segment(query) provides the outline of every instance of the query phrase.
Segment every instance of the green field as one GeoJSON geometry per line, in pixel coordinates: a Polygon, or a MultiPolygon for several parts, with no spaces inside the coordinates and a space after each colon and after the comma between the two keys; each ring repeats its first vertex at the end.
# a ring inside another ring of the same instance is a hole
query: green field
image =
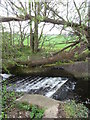
{"type": "MultiPolygon", "coordinates": [[[[74,37],[67,36],[69,37],[62,35],[45,35],[47,36],[43,35],[40,40],[39,43],[39,48],[41,48],[45,49],[49,51],[57,51],[63,48],[68,45],[70,44],[68,42],[74,41],[76,39],[75,35],[74,37]]],[[[30,45],[30,36],[27,40],[27,37],[24,41],[24,44],[25,46],[30,45]]],[[[16,44],[18,44],[19,35],[16,39],[16,36],[14,40],[16,44]]]]}
{"type": "MultiPolygon", "coordinates": [[[[74,37],[68,36],[69,37],[62,35],[43,35],[40,40],[39,42],[39,46],[40,52],[34,53],[33,54],[30,48],[30,37],[27,39],[26,37],[25,39],[23,43],[24,43],[24,45],[21,49],[21,47],[19,47],[21,43],[19,42],[21,42],[20,37],[20,35],[16,34],[14,34],[14,47],[8,44],[8,40],[6,43],[4,42],[3,46],[4,44],[5,46],[3,47],[4,51],[5,51],[7,45],[7,51],[5,52],[3,53],[3,57],[4,59],[12,57],[10,58],[14,59],[12,58],[23,60],[27,60],[29,56],[31,60],[32,59],[39,59],[41,57],[47,57],[52,54],[62,49],[66,46],[71,45],[69,44],[72,44],[67,42],[72,42],[76,40],[77,39],[74,35],[74,37]],[[14,52],[15,51],[17,52],[14,52]]],[[[8,38],[9,40],[9,36],[8,32],[5,36],[5,40],[8,38]]],[[[69,50],[68,48],[67,50],[69,50]]]]}
{"type": "MultiPolygon", "coordinates": [[[[39,41],[39,48],[43,48],[44,50],[51,51],[57,51],[65,47],[66,45],[67,47],[70,43],[67,42],[72,42],[78,39],[78,38],[75,37],[77,36],[70,37],[72,36],[58,35],[42,35],[41,39],[39,41]]],[[[20,44],[21,40],[20,39],[20,35],[18,34],[14,34],[13,37],[14,41],[13,39],[14,43],[15,44],[20,44]]],[[[24,39],[24,42],[23,42],[25,46],[30,46],[30,35],[29,37],[24,39]]]]}

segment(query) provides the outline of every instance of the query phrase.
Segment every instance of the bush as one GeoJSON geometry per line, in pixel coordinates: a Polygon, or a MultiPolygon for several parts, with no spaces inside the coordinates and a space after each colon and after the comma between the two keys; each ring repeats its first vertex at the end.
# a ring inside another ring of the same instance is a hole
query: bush
{"type": "Polygon", "coordinates": [[[30,111],[30,117],[31,119],[38,118],[39,118],[39,119],[43,117],[44,111],[44,109],[41,109],[34,105],[29,105],[28,103],[24,102],[22,103],[17,103],[16,106],[18,109],[23,110],[30,111]]]}
{"type": "Polygon", "coordinates": [[[87,118],[88,116],[88,110],[84,105],[80,103],[76,104],[74,100],[70,100],[72,101],[65,103],[64,108],[66,115],[69,119],[69,117],[72,118],[87,118]]]}

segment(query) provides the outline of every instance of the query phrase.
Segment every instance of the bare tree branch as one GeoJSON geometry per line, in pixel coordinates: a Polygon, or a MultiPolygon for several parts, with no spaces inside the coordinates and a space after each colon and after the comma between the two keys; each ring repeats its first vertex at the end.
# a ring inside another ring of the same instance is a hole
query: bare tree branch
{"type": "Polygon", "coordinates": [[[51,11],[56,15],[62,20],[65,21],[61,16],[58,16],[60,15],[56,13],[55,10],[54,10],[50,7],[48,5],[46,6],[48,10],[49,8],[50,10],[51,11]]]}
{"type": "Polygon", "coordinates": [[[73,43],[65,47],[59,51],[53,54],[54,55],[56,55],[65,50],[76,45],[77,44],[81,42],[79,39],[78,41],[76,41],[73,43]]]}
{"type": "Polygon", "coordinates": [[[79,22],[81,26],[81,15],[79,9],[78,9],[76,4],[74,0],[73,1],[74,5],[76,9],[80,19],[80,22],[79,22]]]}

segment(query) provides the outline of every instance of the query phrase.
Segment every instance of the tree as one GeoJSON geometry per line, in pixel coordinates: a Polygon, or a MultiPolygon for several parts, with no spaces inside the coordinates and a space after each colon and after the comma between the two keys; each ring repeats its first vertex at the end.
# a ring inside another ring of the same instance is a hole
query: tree
{"type": "MultiPolygon", "coordinates": [[[[75,43],[72,44],[54,54],[56,58],[56,56],[57,54],[57,58],[61,59],[58,56],[59,53],[66,49],[70,47],[72,47],[81,42],[87,42],[88,46],[88,49],[90,45],[89,32],[88,33],[89,28],[87,24],[89,21],[89,13],[87,18],[87,12],[86,14],[87,8],[87,1],[85,0],[79,5],[76,4],[75,0],[71,1],[71,0],[63,1],[57,1],[55,2],[52,1],[48,3],[35,3],[33,9],[31,9],[31,3],[29,3],[29,13],[24,7],[21,1],[19,0],[17,1],[20,3],[20,7],[19,7],[14,3],[10,0],[8,2],[11,6],[13,5],[15,10],[16,8],[19,13],[16,17],[2,17],[0,18],[0,22],[8,22],[13,20],[16,21],[25,21],[29,20],[30,26],[30,33],[31,37],[30,40],[32,51],[35,52],[33,51],[37,52],[38,48],[38,40],[39,42],[38,35],[38,24],[42,23],[40,22],[48,23],[61,26],[64,30],[69,27],[72,28],[72,29],[77,36],[79,36],[79,39],[76,40],[75,43]],[[33,40],[32,33],[32,23],[33,21],[35,26],[34,29],[34,38],[33,40]],[[58,9],[58,5],[61,6],[61,9],[63,6],[63,10],[65,8],[62,12],[62,15],[60,9],[58,9]],[[74,8],[70,8],[71,3],[72,1],[73,6],[72,7],[74,8]],[[65,9],[66,10],[66,14],[64,16],[65,9]],[[32,12],[34,12],[33,16],[32,13],[32,12]],[[58,2],[58,4],[56,3],[58,2]],[[21,15],[20,13],[21,11],[21,15]],[[70,11],[70,15],[69,13],[70,11]],[[41,7],[38,7],[39,6],[41,7]]],[[[49,60],[49,57],[46,61],[48,61],[46,62],[45,61],[44,59],[42,64],[43,64],[48,62],[52,59],[52,56],[49,60]]],[[[54,62],[58,60],[56,59],[55,60],[53,56],[54,61],[54,62]]],[[[38,61],[37,62],[38,64],[38,61]]]]}

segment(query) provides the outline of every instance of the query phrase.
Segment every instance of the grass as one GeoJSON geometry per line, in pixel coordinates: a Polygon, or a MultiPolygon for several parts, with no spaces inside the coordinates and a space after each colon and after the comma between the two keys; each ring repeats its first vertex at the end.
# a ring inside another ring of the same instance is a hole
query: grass
{"type": "Polygon", "coordinates": [[[68,37],[61,35],[55,35],[57,36],[53,35],[47,35],[45,41],[43,45],[43,49],[44,48],[48,50],[52,50],[50,51],[54,50],[52,51],[57,51],[63,48],[68,45],[69,45],[68,42],[68,41],[72,41],[76,39],[73,37],[68,37]],[[62,43],[64,44],[61,44],[62,43]]]}
{"type": "Polygon", "coordinates": [[[72,101],[65,103],[64,108],[64,110],[66,114],[67,118],[88,118],[88,110],[84,105],[80,103],[76,104],[74,100],[70,100],[72,101]]]}
{"type": "MultiPolygon", "coordinates": [[[[77,39],[76,36],[71,37],[71,36],[57,35],[43,35],[40,40],[39,43],[39,47],[40,49],[42,45],[42,49],[47,53],[52,52],[53,52],[57,51],[65,47],[66,46],[70,44],[67,42],[73,41],[77,39]],[[43,47],[42,44],[42,42],[43,43],[43,47]],[[64,44],[61,44],[62,43],[64,44]]],[[[15,45],[18,46],[19,43],[20,45],[20,35],[16,34],[14,36],[14,40],[13,40],[15,45]]],[[[24,42],[23,42],[25,46],[29,46],[30,46],[30,40],[30,36],[29,38],[25,38],[24,42]]],[[[27,47],[26,48],[27,50],[23,49],[25,50],[24,52],[27,54],[25,55],[30,54],[31,55],[30,47],[29,48],[28,50],[27,47]],[[26,50],[27,52],[25,52],[26,50]]],[[[4,35],[4,39],[8,39],[6,38],[10,39],[9,33],[7,33],[4,35]]],[[[8,45],[8,41],[7,40],[5,44],[5,41],[4,44],[8,45]]]]}
{"type": "MultiPolygon", "coordinates": [[[[43,45],[42,49],[43,48],[49,51],[51,50],[52,51],[56,51],[61,49],[70,44],[67,43],[69,42],[67,41],[72,41],[76,39],[76,37],[71,37],[69,36],[67,37],[63,35],[45,35],[47,36],[43,35],[40,41],[39,47],[41,47],[43,41],[44,41],[43,45]],[[64,43],[65,44],[60,44],[60,43],[64,43]]],[[[29,45],[28,44],[28,42],[30,46],[30,40],[29,42],[30,38],[31,37],[27,38],[29,39],[25,38],[24,43],[25,46],[29,45]]],[[[15,38],[14,42],[15,40],[15,44],[18,44],[19,35],[17,38],[15,38]]]]}

